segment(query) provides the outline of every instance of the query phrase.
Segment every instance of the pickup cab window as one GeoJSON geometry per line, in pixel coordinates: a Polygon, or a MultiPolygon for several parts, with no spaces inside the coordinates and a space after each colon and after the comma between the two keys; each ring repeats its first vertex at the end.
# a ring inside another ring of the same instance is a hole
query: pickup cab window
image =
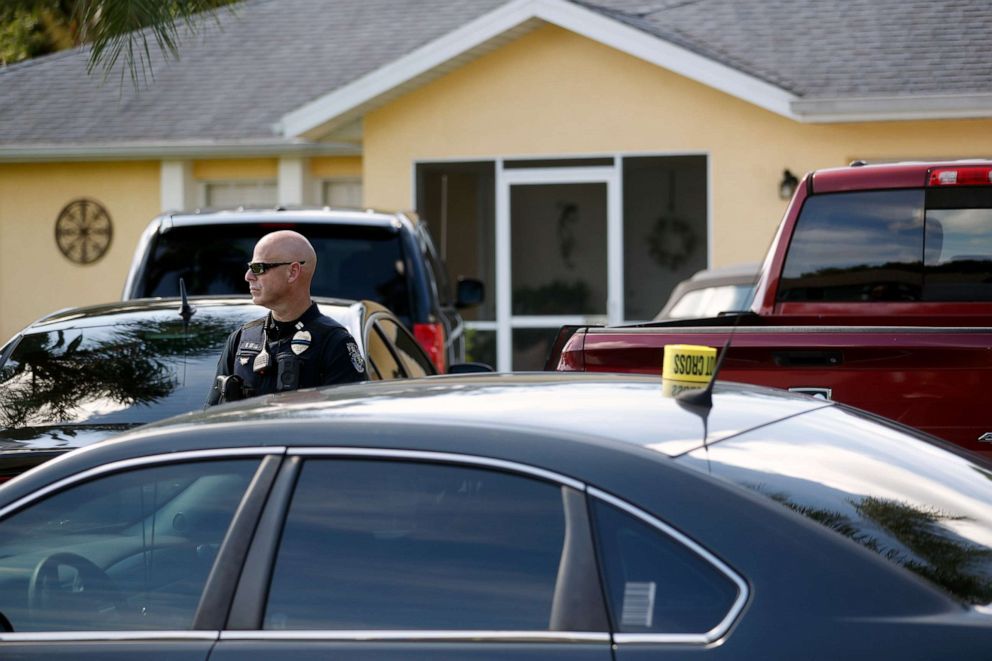
{"type": "Polygon", "coordinates": [[[992,301],[992,191],[985,187],[978,188],[944,189],[930,190],[927,195],[926,242],[923,299],[930,301],[992,301]]]}
{"type": "Polygon", "coordinates": [[[786,259],[778,297],[778,301],[827,302],[992,301],[992,190],[986,187],[948,189],[908,189],[884,191],[864,191],[815,195],[807,199],[796,225],[786,259]]]}
{"type": "Polygon", "coordinates": [[[924,190],[903,190],[842,193],[813,196],[806,201],[796,226],[786,259],[778,296],[779,301],[826,302],[879,301],[915,301],[920,299],[922,287],[923,224],[924,190]]]}

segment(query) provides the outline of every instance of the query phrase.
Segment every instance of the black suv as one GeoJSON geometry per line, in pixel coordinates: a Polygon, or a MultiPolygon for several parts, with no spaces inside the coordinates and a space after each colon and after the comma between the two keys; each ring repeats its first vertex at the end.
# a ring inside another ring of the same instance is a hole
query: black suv
{"type": "Polygon", "coordinates": [[[327,209],[278,209],[211,211],[160,215],[151,222],[139,242],[123,292],[123,300],[154,297],[175,297],[179,291],[179,279],[183,278],[189,295],[247,294],[247,285],[243,278],[256,241],[269,232],[284,229],[294,229],[309,238],[318,255],[318,266],[312,286],[312,295],[358,300],[369,299],[388,307],[413,333],[443,374],[451,364],[464,361],[464,327],[458,309],[481,303],[484,285],[478,279],[460,278],[453,298],[448,277],[425,224],[412,215],[327,209]]]}

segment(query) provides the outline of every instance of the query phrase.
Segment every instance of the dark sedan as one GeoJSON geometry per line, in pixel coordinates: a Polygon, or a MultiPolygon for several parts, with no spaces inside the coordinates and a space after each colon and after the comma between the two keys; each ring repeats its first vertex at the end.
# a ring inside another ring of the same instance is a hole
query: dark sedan
{"type": "MultiPolygon", "coordinates": [[[[179,315],[180,301],[175,299],[151,299],[64,310],[33,323],[0,350],[0,481],[63,452],[152,421],[203,408],[226,337],[240,325],[267,312],[244,297],[192,298],[194,312],[187,322],[179,315]]],[[[416,340],[390,311],[375,302],[317,299],[322,311],[349,329],[364,356],[369,379],[376,380],[435,375],[434,365],[416,340]]]]}
{"type": "Polygon", "coordinates": [[[173,419],[64,455],[0,487],[0,655],[7,659],[74,658],[263,659],[779,659],[988,659],[992,644],[992,472],[989,465],[931,439],[830,402],[753,387],[719,384],[708,410],[665,397],[658,379],[613,375],[493,375],[369,383],[270,396],[173,419]]]}

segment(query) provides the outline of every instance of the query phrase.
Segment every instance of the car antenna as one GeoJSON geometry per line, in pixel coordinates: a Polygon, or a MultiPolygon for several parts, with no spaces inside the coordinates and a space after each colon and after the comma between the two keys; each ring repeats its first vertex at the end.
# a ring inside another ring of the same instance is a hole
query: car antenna
{"type": "Polygon", "coordinates": [[[184,278],[180,277],[179,280],[179,286],[181,302],[179,313],[184,322],[187,327],[190,321],[197,309],[189,304],[184,278]]]}
{"type": "MultiPolygon", "coordinates": [[[[676,403],[700,416],[703,423],[703,445],[707,445],[708,435],[708,417],[713,405],[712,396],[713,390],[723,363],[728,353],[741,319],[751,312],[741,312],[736,317],[730,333],[716,360],[711,378],[703,389],[687,390],[676,396],[676,403]]],[[[749,311],[753,304],[757,291],[753,289],[748,306],[749,311]]],[[[760,272],[755,278],[755,284],[760,277],[760,272]]]]}
{"type": "Polygon", "coordinates": [[[679,403],[692,409],[709,411],[712,407],[712,392],[718,375],[724,360],[731,344],[733,333],[736,329],[736,323],[725,343],[718,357],[714,366],[713,373],[709,381],[703,389],[686,390],[679,394],[676,398],[679,403]]]}

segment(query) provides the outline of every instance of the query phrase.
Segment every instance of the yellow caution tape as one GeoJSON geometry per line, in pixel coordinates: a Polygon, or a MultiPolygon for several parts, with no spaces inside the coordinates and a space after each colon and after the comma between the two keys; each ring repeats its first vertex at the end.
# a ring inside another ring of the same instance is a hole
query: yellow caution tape
{"type": "Polygon", "coordinates": [[[681,345],[665,345],[664,350],[664,357],[662,371],[662,379],[675,381],[707,384],[712,378],[715,366],[717,352],[716,348],[705,346],[681,345]]]}
{"type": "Polygon", "coordinates": [[[662,395],[666,397],[676,397],[686,391],[701,390],[706,387],[706,383],[683,381],[678,381],[670,379],[662,379],[662,395]]]}

